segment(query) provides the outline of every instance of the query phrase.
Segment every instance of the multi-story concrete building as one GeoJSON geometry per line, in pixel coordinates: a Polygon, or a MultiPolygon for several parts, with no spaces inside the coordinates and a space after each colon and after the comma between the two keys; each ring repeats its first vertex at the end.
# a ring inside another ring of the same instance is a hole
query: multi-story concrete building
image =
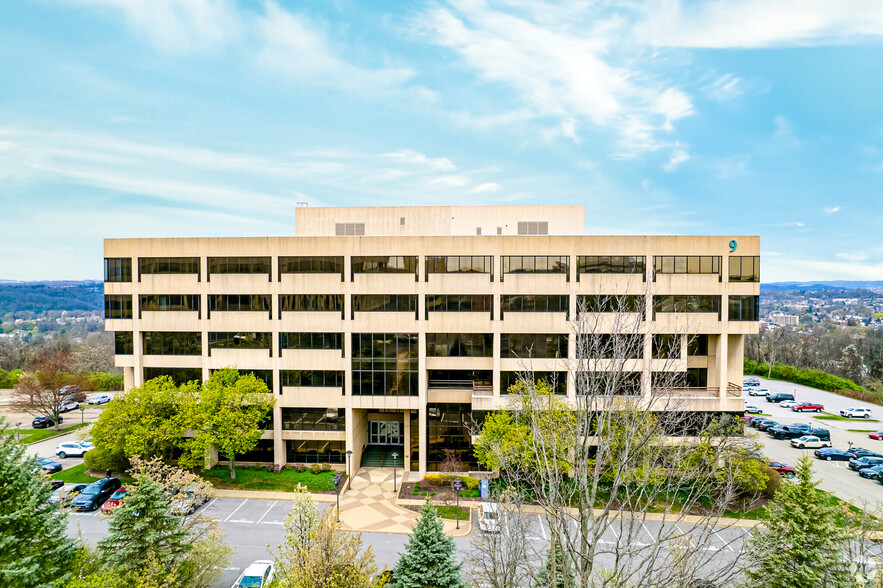
{"type": "Polygon", "coordinates": [[[354,467],[375,458],[375,446],[399,451],[398,464],[420,473],[437,468],[447,448],[458,452],[467,468],[474,468],[469,427],[473,416],[505,406],[507,389],[528,358],[539,378],[556,374],[557,392],[574,400],[572,319],[579,308],[608,312],[599,295],[626,296],[636,317],[648,327],[644,354],[631,364],[638,375],[636,395],[650,394],[653,364],[651,333],[690,336],[676,363],[690,392],[689,409],[704,413],[742,413],[741,384],[744,335],[758,332],[759,238],[748,236],[586,236],[582,206],[297,208],[295,237],[111,239],[105,241],[106,330],[116,333],[116,364],[124,369],[126,389],[165,373],[180,381],[206,379],[212,370],[232,366],[263,378],[277,399],[272,425],[256,449],[242,459],[259,461],[344,463],[349,449],[354,467]]]}

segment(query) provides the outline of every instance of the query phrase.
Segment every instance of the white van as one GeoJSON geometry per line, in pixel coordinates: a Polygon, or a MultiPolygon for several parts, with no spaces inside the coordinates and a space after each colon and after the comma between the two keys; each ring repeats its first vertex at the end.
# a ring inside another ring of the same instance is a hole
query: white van
{"type": "Polygon", "coordinates": [[[480,530],[486,532],[499,532],[499,506],[495,503],[479,503],[478,508],[478,525],[480,530]]]}

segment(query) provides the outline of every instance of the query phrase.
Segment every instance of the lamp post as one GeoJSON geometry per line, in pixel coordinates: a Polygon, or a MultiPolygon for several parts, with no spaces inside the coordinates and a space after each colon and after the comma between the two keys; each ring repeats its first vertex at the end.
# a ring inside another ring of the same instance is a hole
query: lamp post
{"type": "Polygon", "coordinates": [[[79,409],[81,413],[81,424],[84,424],[84,412],[85,408],[82,406],[78,406],[79,409]]]}
{"type": "Polygon", "coordinates": [[[22,424],[23,423],[19,422],[16,425],[16,441],[19,441],[20,439],[20,432],[22,424]]]}
{"type": "Polygon", "coordinates": [[[394,452],[390,455],[393,459],[394,471],[394,492],[397,492],[397,478],[396,461],[398,456],[398,452],[394,452]]]}
{"type": "Polygon", "coordinates": [[[334,475],[333,480],[335,486],[336,492],[337,514],[337,522],[340,523],[339,513],[340,515],[340,502],[339,504],[340,485],[341,479],[343,475],[340,471],[334,475]]]}
{"type": "Polygon", "coordinates": [[[351,489],[351,467],[350,465],[353,452],[352,450],[348,450],[345,452],[347,461],[347,489],[351,489]]]}
{"type": "Polygon", "coordinates": [[[453,482],[453,487],[456,493],[456,529],[460,530],[459,529],[459,493],[462,488],[462,483],[460,478],[456,478],[453,482]]]}

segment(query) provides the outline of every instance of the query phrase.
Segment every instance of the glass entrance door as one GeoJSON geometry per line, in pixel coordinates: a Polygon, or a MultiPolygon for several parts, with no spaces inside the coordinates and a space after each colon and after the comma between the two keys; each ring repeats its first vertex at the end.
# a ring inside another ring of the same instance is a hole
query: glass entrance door
{"type": "Polygon", "coordinates": [[[369,444],[374,445],[402,445],[401,430],[401,423],[396,421],[369,421],[369,444]]]}

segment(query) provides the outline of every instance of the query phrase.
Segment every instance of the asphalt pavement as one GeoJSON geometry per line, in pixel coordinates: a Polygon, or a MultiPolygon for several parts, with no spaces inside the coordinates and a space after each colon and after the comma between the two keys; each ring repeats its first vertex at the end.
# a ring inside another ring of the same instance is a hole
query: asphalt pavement
{"type": "MultiPolygon", "coordinates": [[[[883,407],[864,403],[828,392],[792,383],[759,378],[762,386],[769,389],[771,393],[793,393],[797,402],[812,402],[822,404],[825,412],[840,416],[838,411],[851,407],[867,407],[874,411],[873,419],[830,420],[816,418],[825,414],[815,413],[798,413],[769,402],[762,396],[754,397],[746,395],[746,402],[759,408],[773,419],[783,424],[806,423],[815,428],[824,428],[830,430],[832,447],[847,450],[851,441],[854,447],[861,447],[883,454],[883,441],[871,440],[866,432],[855,432],[848,429],[869,430],[883,430],[883,422],[869,422],[883,419],[883,407]]],[[[807,455],[813,458],[816,474],[819,480],[819,487],[846,501],[851,501],[857,506],[868,508],[880,508],[883,503],[883,484],[863,478],[848,468],[847,462],[841,462],[816,460],[812,455],[814,450],[801,450],[791,447],[789,440],[776,440],[750,427],[746,427],[746,434],[753,434],[764,446],[763,453],[770,458],[793,466],[800,456],[807,455]]]]}

